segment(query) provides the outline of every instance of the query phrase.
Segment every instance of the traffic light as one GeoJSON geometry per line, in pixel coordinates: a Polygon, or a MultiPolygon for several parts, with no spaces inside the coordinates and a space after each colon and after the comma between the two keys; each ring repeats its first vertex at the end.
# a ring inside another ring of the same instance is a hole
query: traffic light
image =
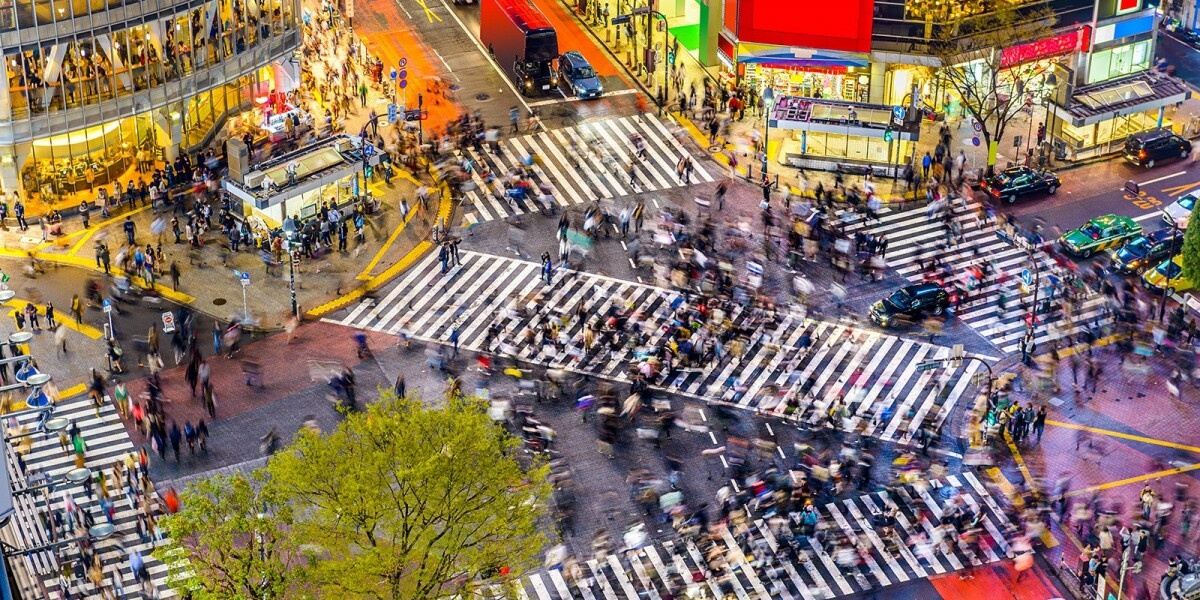
{"type": "Polygon", "coordinates": [[[373,166],[369,164],[365,166],[364,173],[364,178],[370,179],[373,175],[373,166]]]}
{"type": "Polygon", "coordinates": [[[883,137],[884,141],[890,143],[894,140],[892,129],[890,127],[885,130],[883,137]]]}

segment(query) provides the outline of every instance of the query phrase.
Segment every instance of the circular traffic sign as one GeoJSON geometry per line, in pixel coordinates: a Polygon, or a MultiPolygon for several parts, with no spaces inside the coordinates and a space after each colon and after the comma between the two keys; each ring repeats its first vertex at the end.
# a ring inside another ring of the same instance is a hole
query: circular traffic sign
{"type": "Polygon", "coordinates": [[[399,72],[399,78],[403,80],[404,79],[406,79],[407,75],[407,71],[403,69],[399,72]]]}
{"type": "Polygon", "coordinates": [[[402,57],[399,61],[399,67],[403,69],[407,64],[407,59],[402,57]]]}
{"type": "Polygon", "coordinates": [[[406,88],[408,84],[406,79],[401,79],[399,83],[399,87],[402,89],[406,88]]]}
{"type": "Polygon", "coordinates": [[[972,144],[975,146],[980,146],[980,139],[977,135],[972,138],[972,144]]]}

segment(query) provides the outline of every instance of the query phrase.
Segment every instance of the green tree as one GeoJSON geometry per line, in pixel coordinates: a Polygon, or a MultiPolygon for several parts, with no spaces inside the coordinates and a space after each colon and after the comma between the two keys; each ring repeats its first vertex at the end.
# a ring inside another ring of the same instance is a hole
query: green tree
{"type": "Polygon", "coordinates": [[[273,482],[297,509],[291,535],[320,550],[304,571],[305,581],[323,597],[419,600],[441,598],[466,590],[484,578],[494,578],[502,567],[515,574],[536,568],[548,539],[543,526],[550,495],[547,466],[541,463],[524,470],[518,458],[521,443],[491,421],[480,404],[469,399],[449,402],[444,408],[428,409],[417,400],[399,399],[389,391],[363,412],[347,416],[337,429],[323,436],[305,432],[272,459],[267,468],[273,482]]]}
{"type": "Polygon", "coordinates": [[[1195,282],[1200,281],[1200,223],[1200,218],[1195,219],[1189,219],[1183,238],[1181,251],[1182,259],[1182,277],[1188,281],[1195,282]]]}
{"type": "Polygon", "coordinates": [[[268,481],[265,470],[261,469],[252,472],[216,476],[189,484],[181,496],[184,504],[179,512],[162,519],[161,524],[169,542],[155,551],[171,567],[168,583],[182,595],[186,589],[196,600],[241,598],[259,600],[284,598],[296,587],[296,568],[305,560],[289,533],[294,518],[291,506],[268,481]],[[179,557],[186,560],[186,567],[178,561],[179,557]]]}
{"type": "MultiPolygon", "coordinates": [[[[983,148],[989,148],[992,141],[1001,142],[1011,121],[1024,110],[1035,94],[1043,94],[1048,68],[1039,62],[1021,65],[1003,65],[1002,50],[1023,43],[1044,39],[1053,36],[1054,13],[1048,9],[1025,10],[1012,7],[1004,7],[989,13],[962,18],[939,26],[933,36],[931,49],[942,65],[937,73],[943,84],[960,99],[963,110],[982,125],[983,148]]],[[[987,174],[993,173],[994,163],[987,164],[987,174]]]]}

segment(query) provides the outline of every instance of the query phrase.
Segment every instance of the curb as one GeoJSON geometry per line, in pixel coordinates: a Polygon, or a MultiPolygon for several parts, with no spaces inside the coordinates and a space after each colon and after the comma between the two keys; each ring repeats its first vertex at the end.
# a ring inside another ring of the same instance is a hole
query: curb
{"type": "MultiPolygon", "coordinates": [[[[368,279],[361,285],[348,293],[304,313],[305,318],[318,319],[327,314],[343,307],[388,283],[435,247],[434,243],[428,240],[423,240],[418,244],[396,263],[378,275],[368,279]]],[[[454,202],[443,186],[443,192],[439,196],[439,203],[435,222],[449,222],[454,202]]],[[[416,214],[414,210],[410,215],[410,219],[416,214]]],[[[403,227],[396,230],[401,231],[403,227]]]]}

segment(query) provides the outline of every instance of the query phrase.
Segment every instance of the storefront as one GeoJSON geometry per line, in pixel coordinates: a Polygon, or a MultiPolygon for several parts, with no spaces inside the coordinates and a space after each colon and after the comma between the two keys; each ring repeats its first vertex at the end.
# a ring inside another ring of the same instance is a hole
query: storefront
{"type": "MultiPolygon", "coordinates": [[[[340,207],[355,201],[359,195],[360,181],[364,166],[360,142],[356,138],[342,134],[333,137],[264,163],[253,166],[255,170],[245,176],[245,181],[239,182],[226,177],[222,184],[229,193],[242,202],[242,213],[254,228],[272,229],[280,226],[287,215],[303,220],[314,216],[323,202],[340,207]],[[294,163],[296,172],[295,183],[291,183],[288,170],[294,163]]],[[[380,155],[368,144],[367,163],[372,169],[380,163],[380,155]]]]}
{"type": "Polygon", "coordinates": [[[852,171],[870,168],[877,174],[889,176],[897,172],[912,159],[919,136],[919,123],[907,117],[898,125],[894,117],[895,107],[862,103],[832,102],[799,97],[782,97],[777,100],[769,125],[773,137],[778,129],[783,136],[777,155],[772,158],[780,164],[800,168],[832,171],[840,169],[852,171]]]}
{"type": "Polygon", "coordinates": [[[852,102],[868,102],[870,97],[870,65],[868,56],[826,51],[805,50],[750,44],[738,44],[736,59],[739,79],[743,84],[762,90],[769,86],[774,88],[778,94],[787,96],[841,100],[852,102]]]}
{"type": "Polygon", "coordinates": [[[245,131],[244,121],[230,118],[255,107],[254,97],[267,95],[275,86],[274,69],[264,66],[256,74],[242,77],[239,81],[198,93],[164,107],[74,131],[36,139],[16,146],[17,167],[22,188],[32,209],[40,203],[51,204],[68,200],[75,202],[74,194],[83,194],[78,199],[92,199],[91,192],[96,186],[107,185],[149,171],[152,163],[172,159],[178,150],[186,152],[212,141],[245,131]]]}

